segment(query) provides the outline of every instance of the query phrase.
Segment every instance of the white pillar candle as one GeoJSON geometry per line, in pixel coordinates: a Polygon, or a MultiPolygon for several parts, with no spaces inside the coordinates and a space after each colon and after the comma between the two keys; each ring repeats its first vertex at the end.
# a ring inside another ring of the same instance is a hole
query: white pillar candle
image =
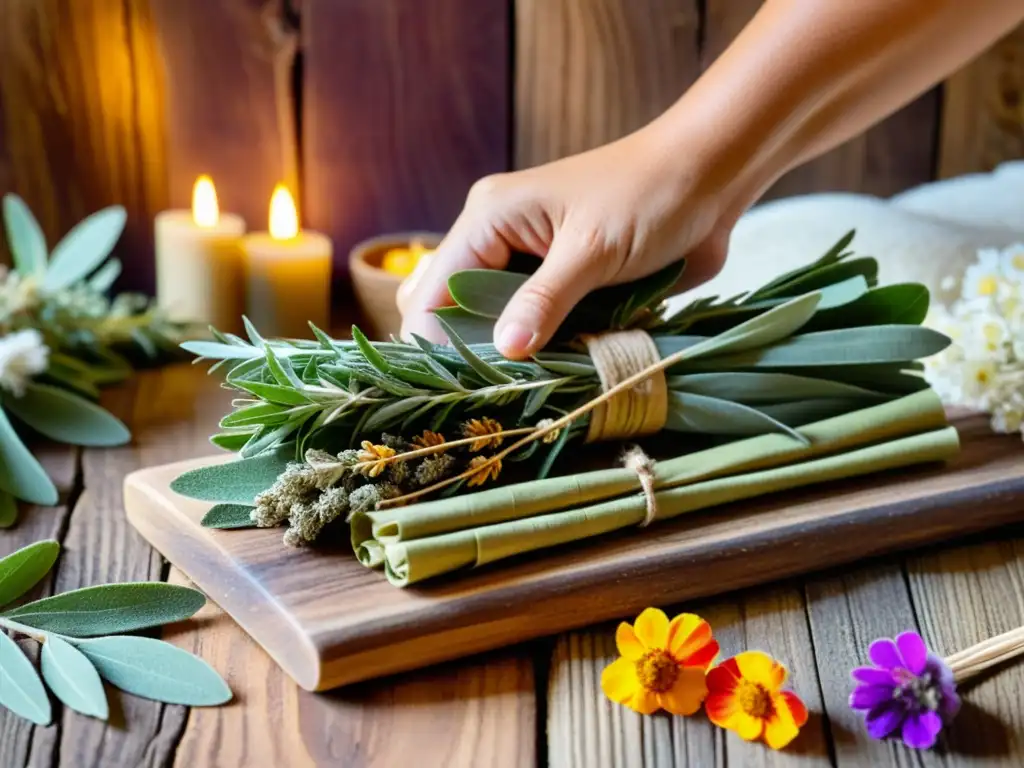
{"type": "Polygon", "coordinates": [[[246,314],[260,332],[266,336],[293,338],[311,338],[310,322],[327,331],[330,323],[330,295],[332,244],[329,238],[321,233],[299,229],[297,212],[293,198],[284,186],[278,185],[271,199],[269,232],[251,233],[242,239],[246,274],[246,314]]]}
{"type": "Polygon", "coordinates": [[[234,332],[240,328],[240,317],[244,309],[244,283],[240,239],[245,231],[245,221],[236,214],[220,213],[212,180],[204,176],[198,179],[193,190],[192,210],[167,210],[156,215],[154,223],[157,294],[157,305],[173,319],[212,325],[219,330],[234,332]]]}

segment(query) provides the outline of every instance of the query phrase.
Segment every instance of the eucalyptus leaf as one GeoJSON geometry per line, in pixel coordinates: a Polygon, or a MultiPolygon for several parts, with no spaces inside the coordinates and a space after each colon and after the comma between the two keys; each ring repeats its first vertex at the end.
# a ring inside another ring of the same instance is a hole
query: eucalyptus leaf
{"type": "Polygon", "coordinates": [[[214,505],[204,516],[201,521],[202,527],[217,529],[229,529],[250,528],[256,525],[251,518],[253,507],[248,505],[223,503],[214,505]]]}
{"type": "Polygon", "coordinates": [[[18,505],[17,500],[11,494],[0,491],[0,530],[10,528],[17,521],[18,515],[18,505]]]}
{"type": "Polygon", "coordinates": [[[8,635],[0,630],[0,705],[38,725],[48,726],[52,719],[52,710],[49,699],[35,668],[18,646],[8,635]]]}
{"type": "Polygon", "coordinates": [[[928,289],[924,285],[909,283],[887,285],[872,289],[852,303],[818,312],[804,328],[805,332],[838,329],[853,326],[880,325],[918,325],[923,322],[929,309],[930,297],[928,289]]]}
{"type": "Polygon", "coordinates": [[[105,691],[97,670],[86,656],[60,637],[48,635],[43,643],[41,653],[41,669],[43,678],[50,689],[65,705],[83,714],[105,720],[109,717],[109,710],[105,691]]]}
{"type": "Polygon", "coordinates": [[[126,218],[125,208],[118,206],[112,206],[92,214],[75,226],[54,248],[43,282],[43,289],[50,292],[62,289],[74,284],[93,272],[109,255],[124,229],[126,218]]]}
{"type": "Polygon", "coordinates": [[[101,676],[115,686],[129,693],[161,702],[191,706],[213,706],[225,703],[232,698],[230,689],[217,672],[204,661],[181,649],[163,641],[144,637],[103,637],[76,642],[77,647],[95,666],[101,676]]]}
{"type": "Polygon", "coordinates": [[[56,441],[73,445],[96,447],[106,447],[122,445],[130,441],[130,432],[122,422],[100,406],[73,393],[53,386],[37,383],[29,383],[20,398],[5,392],[3,396],[3,405],[21,421],[42,435],[56,441]]]}
{"type": "Polygon", "coordinates": [[[742,404],[708,396],[678,392],[669,392],[669,410],[666,428],[674,431],[699,433],[712,435],[749,436],[776,432],[786,434],[805,444],[806,438],[785,424],[758,410],[742,404]]]}
{"type": "Polygon", "coordinates": [[[47,247],[44,235],[38,222],[28,207],[20,197],[14,194],[6,194],[3,199],[3,217],[8,241],[15,270],[24,277],[42,277],[45,273],[47,261],[47,247]]]}
{"type": "Polygon", "coordinates": [[[257,495],[270,488],[295,457],[294,444],[283,444],[257,457],[201,467],[184,473],[171,482],[171,490],[185,496],[204,501],[251,505],[257,495]]]}
{"type": "Polygon", "coordinates": [[[804,400],[814,398],[834,398],[843,397],[868,401],[883,399],[886,394],[845,383],[784,373],[731,371],[720,373],[693,374],[666,378],[668,386],[673,391],[710,396],[745,404],[778,403],[804,400]]]}
{"type": "Polygon", "coordinates": [[[24,445],[20,437],[15,431],[3,409],[0,407],[0,489],[20,499],[36,504],[51,506],[58,502],[58,491],[38,461],[24,445]]]}
{"type": "Polygon", "coordinates": [[[60,552],[59,543],[53,540],[44,540],[29,545],[14,552],[0,560],[0,607],[10,604],[23,595],[42,580],[50,571],[60,552]]]}
{"type": "Polygon", "coordinates": [[[129,632],[183,620],[189,618],[205,604],[205,597],[195,589],[159,582],[139,582],[93,586],[59,594],[17,607],[0,615],[34,628],[76,637],[87,637],[106,634],[129,632]]]}

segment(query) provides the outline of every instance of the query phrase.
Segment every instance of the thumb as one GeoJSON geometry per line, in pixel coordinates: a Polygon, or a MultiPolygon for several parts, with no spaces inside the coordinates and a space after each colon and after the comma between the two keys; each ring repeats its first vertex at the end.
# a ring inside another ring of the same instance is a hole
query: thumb
{"type": "Polygon", "coordinates": [[[509,359],[521,359],[529,356],[545,346],[577,303],[596,287],[592,268],[593,261],[587,247],[581,246],[575,238],[565,235],[563,230],[555,239],[537,271],[516,292],[502,313],[495,327],[495,345],[500,353],[509,359]]]}

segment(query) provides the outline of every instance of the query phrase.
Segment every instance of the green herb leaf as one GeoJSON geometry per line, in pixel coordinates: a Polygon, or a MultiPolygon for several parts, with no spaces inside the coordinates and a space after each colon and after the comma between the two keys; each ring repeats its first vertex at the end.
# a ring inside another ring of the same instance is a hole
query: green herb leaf
{"type": "Polygon", "coordinates": [[[56,441],[73,445],[105,447],[122,445],[130,441],[130,432],[120,420],[98,405],[75,394],[53,386],[36,383],[29,383],[22,397],[16,397],[8,393],[3,394],[3,403],[17,418],[42,435],[56,441]]]}
{"type": "Polygon", "coordinates": [[[357,326],[353,325],[351,331],[353,339],[368,363],[376,369],[382,374],[387,375],[389,372],[390,366],[384,358],[374,347],[368,340],[364,334],[359,330],[357,326]]]}
{"type": "Polygon", "coordinates": [[[0,705],[38,725],[48,726],[52,719],[52,711],[49,699],[36,670],[15,642],[0,630],[0,705]]]}
{"type": "Polygon", "coordinates": [[[204,501],[252,505],[255,497],[271,487],[279,476],[295,458],[294,444],[278,445],[275,449],[255,457],[203,467],[186,472],[171,482],[171,490],[185,496],[204,501]]]}
{"type": "Polygon", "coordinates": [[[237,380],[230,382],[233,386],[251,393],[271,403],[282,405],[304,405],[310,403],[310,399],[301,392],[289,387],[265,383],[253,380],[237,380]]]}
{"type": "Polygon", "coordinates": [[[76,283],[94,271],[109,255],[124,229],[126,218],[125,208],[118,206],[112,206],[92,214],[78,224],[57,244],[53,250],[43,283],[44,290],[51,292],[65,288],[76,283]]]}
{"type": "Polygon", "coordinates": [[[80,713],[104,720],[108,718],[109,712],[107,700],[101,679],[96,669],[86,656],[66,641],[50,634],[42,645],[41,658],[41,669],[43,677],[49,687],[62,703],[80,713]]]}
{"type": "Polygon", "coordinates": [[[495,319],[471,313],[460,307],[445,307],[433,310],[433,314],[437,317],[443,318],[454,330],[463,341],[468,344],[480,344],[493,343],[494,337],[495,319]]]}
{"type": "Polygon", "coordinates": [[[199,357],[217,360],[224,359],[262,359],[264,355],[262,350],[247,345],[243,346],[206,341],[187,341],[180,345],[182,349],[199,357]]]}
{"type": "Polygon", "coordinates": [[[667,382],[669,388],[673,391],[704,395],[746,404],[775,403],[819,398],[842,397],[865,401],[876,400],[887,396],[883,393],[844,383],[786,373],[729,371],[720,373],[707,373],[668,377],[667,382]]]}
{"type": "Polygon", "coordinates": [[[808,442],[805,437],[781,422],[777,421],[761,411],[748,406],[708,396],[677,392],[669,392],[670,405],[666,428],[675,431],[714,435],[751,436],[776,432],[786,434],[804,443],[808,442]]]}
{"type": "Polygon", "coordinates": [[[122,262],[118,259],[114,258],[109,260],[101,267],[97,270],[93,276],[89,278],[88,284],[91,288],[99,293],[104,293],[108,291],[121,273],[123,268],[122,262]]]}
{"type": "Polygon", "coordinates": [[[266,346],[266,342],[252,323],[247,316],[243,315],[242,318],[244,328],[249,339],[253,346],[259,348],[263,348],[266,346]]]}
{"type": "Polygon", "coordinates": [[[290,361],[286,358],[278,358],[272,347],[268,345],[265,348],[265,355],[268,368],[272,375],[279,385],[283,387],[296,389],[301,391],[304,385],[292,368],[290,361]]]}
{"type": "Polygon", "coordinates": [[[839,329],[848,327],[874,325],[918,325],[923,322],[929,309],[930,297],[928,289],[924,285],[910,283],[888,285],[872,289],[851,303],[824,311],[819,311],[804,328],[805,332],[839,329]]]}
{"type": "Polygon", "coordinates": [[[363,427],[366,432],[374,432],[385,429],[395,423],[399,422],[405,415],[434,399],[429,397],[409,397],[404,399],[391,402],[374,411],[373,415],[368,420],[363,427]]]}
{"type": "Polygon", "coordinates": [[[448,337],[451,344],[459,353],[463,359],[472,369],[478,375],[486,381],[492,384],[501,384],[512,383],[516,380],[485,362],[472,351],[459,337],[443,317],[437,316],[438,321],[448,337]]]}
{"type": "Polygon", "coordinates": [[[25,446],[11,424],[4,410],[0,407],[0,488],[18,498],[36,504],[51,506],[58,502],[58,491],[38,461],[25,446]]]}
{"type": "Polygon", "coordinates": [[[47,575],[59,555],[60,545],[55,540],[45,540],[34,543],[16,551],[0,560],[0,607],[9,604],[27,592],[47,575]]]}
{"type": "Polygon", "coordinates": [[[248,443],[255,431],[242,431],[240,432],[229,432],[219,433],[211,436],[210,441],[213,445],[224,450],[232,452],[237,452],[248,443]]]}
{"type": "Polygon", "coordinates": [[[201,523],[203,527],[215,529],[235,529],[257,527],[251,518],[252,506],[237,504],[215,504],[203,517],[201,523]]]}
{"type": "Polygon", "coordinates": [[[32,276],[41,277],[45,274],[47,260],[47,248],[45,238],[38,222],[28,207],[20,197],[14,194],[6,194],[3,199],[3,214],[5,227],[15,270],[24,277],[32,276]]]}
{"type": "Polygon", "coordinates": [[[17,501],[11,494],[0,491],[0,530],[10,528],[17,521],[18,515],[18,505],[17,501]]]}
{"type": "Polygon", "coordinates": [[[195,589],[158,582],[138,582],[140,583],[110,584],[83,588],[35,601],[0,614],[32,627],[75,637],[88,637],[97,635],[128,632],[183,620],[190,617],[205,604],[205,597],[195,589]]]}
{"type": "Polygon", "coordinates": [[[129,693],[161,702],[191,706],[212,706],[222,704],[230,700],[232,696],[230,689],[217,672],[204,661],[183,650],[163,641],[144,637],[105,637],[77,642],[77,647],[95,666],[101,676],[117,687],[129,693]]]}
{"type": "Polygon", "coordinates": [[[271,403],[263,402],[239,408],[222,418],[219,425],[222,428],[228,428],[246,426],[257,424],[275,423],[288,418],[284,416],[289,410],[287,406],[271,403]]]}

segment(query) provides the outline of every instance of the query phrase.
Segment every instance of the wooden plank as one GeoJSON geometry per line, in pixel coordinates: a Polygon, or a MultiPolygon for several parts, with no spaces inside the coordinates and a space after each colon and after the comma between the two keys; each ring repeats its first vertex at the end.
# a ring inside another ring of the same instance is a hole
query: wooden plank
{"type": "MultiPolygon", "coordinates": [[[[614,626],[560,636],[552,658],[548,698],[549,764],[563,768],[657,768],[696,766],[746,766],[829,765],[827,735],[822,717],[813,715],[799,736],[784,752],[774,753],[762,744],[750,744],[712,725],[703,714],[691,717],[643,717],[607,700],[600,688],[601,670],[615,659],[614,626]]],[[[788,586],[748,593],[703,605],[678,606],[668,611],[670,616],[687,609],[709,620],[725,658],[745,649],[763,649],[788,665],[792,686],[812,712],[821,712],[821,701],[813,651],[806,620],[803,597],[798,589],[788,586]]]]}
{"type": "MultiPolygon", "coordinates": [[[[83,455],[83,491],[74,508],[64,542],[66,547],[57,569],[56,590],[65,591],[99,583],[162,579],[164,565],[160,557],[126,523],[123,512],[122,485],[124,474],[151,462],[191,456],[206,449],[209,421],[228,404],[214,378],[194,374],[201,372],[181,366],[139,374],[131,383],[105,394],[105,404],[133,429],[133,444],[117,449],[87,449],[83,455]]],[[[60,720],[58,753],[62,762],[69,765],[105,765],[162,766],[169,760],[185,721],[186,708],[166,705],[110,690],[112,716],[109,724],[65,710],[60,720]]]]}
{"type": "MultiPolygon", "coordinates": [[[[939,89],[933,89],[868,131],[826,154],[784,175],[764,196],[769,199],[825,191],[848,191],[887,196],[932,179],[939,108],[939,89]]],[[[728,46],[761,6],[761,0],[706,0],[705,31],[701,54],[702,65],[705,70],[728,46]]]]}
{"type": "Polygon", "coordinates": [[[827,717],[837,765],[843,768],[877,768],[945,765],[943,758],[933,753],[916,753],[893,741],[876,741],[869,738],[863,724],[863,715],[848,708],[848,697],[854,686],[850,677],[851,669],[868,664],[867,649],[872,640],[882,637],[894,637],[901,632],[919,629],[902,567],[898,563],[873,565],[837,575],[830,575],[807,580],[805,590],[813,645],[823,698],[824,713],[827,717]]]}
{"type": "MultiPolygon", "coordinates": [[[[388,768],[409,761],[412,754],[418,766],[522,768],[536,764],[535,698],[532,660],[525,647],[327,695],[300,690],[255,642],[212,602],[193,621],[167,630],[166,638],[206,659],[225,675],[237,699],[226,707],[192,709],[175,757],[175,767],[214,766],[221,768],[246,768],[257,765],[286,765],[290,768],[323,765],[342,765],[348,768],[388,768]]],[[[189,583],[175,568],[170,579],[173,583],[189,583]]]]}
{"type": "Polygon", "coordinates": [[[162,88],[154,54],[152,33],[146,5],[118,0],[94,0],[86,3],[63,0],[41,0],[37,2],[7,2],[0,16],[0,111],[4,119],[4,136],[10,169],[1,192],[17,191],[38,216],[51,245],[80,219],[105,205],[124,204],[129,214],[126,231],[117,251],[125,263],[122,286],[144,290],[152,287],[152,215],[167,204],[163,157],[163,117],[161,103],[152,96],[162,88]]]}
{"type": "Polygon", "coordinates": [[[243,215],[250,229],[266,230],[270,195],[276,183],[285,182],[298,194],[295,98],[292,81],[298,38],[279,0],[208,0],[199,3],[176,0],[150,0],[164,65],[168,179],[172,206],[188,208],[195,179],[201,174],[211,174],[223,209],[243,215]]]}
{"type": "Polygon", "coordinates": [[[692,0],[516,0],[515,166],[523,169],[605,144],[646,124],[676,101],[699,74],[699,2],[692,0]]]}
{"type": "Polygon", "coordinates": [[[950,78],[944,90],[938,175],[945,178],[973,172],[990,171],[1003,161],[1024,158],[1024,24],[1005,37],[972,63],[950,78]]]}
{"type": "MultiPolygon", "coordinates": [[[[911,595],[924,637],[932,649],[945,656],[1002,632],[1024,625],[1024,531],[1019,526],[1004,533],[1001,541],[932,552],[908,559],[907,565],[911,595]]],[[[981,676],[977,682],[966,684],[961,691],[964,705],[948,735],[949,766],[1019,766],[1024,752],[1024,665],[1014,663],[981,676]]]]}
{"type": "Polygon", "coordinates": [[[473,182],[487,174],[507,170],[509,163],[509,0],[434,0],[429,3],[405,2],[306,0],[302,18],[304,85],[302,124],[303,148],[303,192],[306,224],[329,234],[335,243],[335,281],[347,272],[347,252],[359,241],[388,231],[445,231],[455,219],[473,182]],[[339,43],[339,30],[344,30],[344,43],[339,43]]]}
{"type": "MultiPolygon", "coordinates": [[[[34,447],[37,456],[61,493],[60,505],[53,508],[22,505],[19,521],[12,529],[0,530],[0,557],[4,557],[21,548],[44,539],[61,539],[78,490],[78,450],[65,446],[43,445],[34,447]]],[[[28,721],[14,715],[7,709],[0,707],[0,766],[47,766],[51,764],[57,744],[57,729],[36,727],[28,721]]],[[[25,598],[34,599],[47,596],[53,592],[53,578],[51,574],[25,598]]],[[[27,641],[23,646],[35,660],[38,656],[38,645],[27,641]]]]}
{"type": "Polygon", "coordinates": [[[603,620],[654,602],[669,604],[966,533],[1008,522],[1019,514],[1015,493],[1024,492],[1024,456],[1014,449],[1013,437],[992,435],[983,416],[957,421],[965,450],[947,466],[919,467],[863,478],[753,500],[580,544],[569,559],[559,552],[542,552],[411,589],[395,589],[377,572],[366,570],[347,554],[321,547],[298,551],[282,546],[280,530],[205,530],[199,522],[210,506],[170,492],[170,480],[199,461],[149,469],[126,479],[126,507],[131,523],[250,632],[304,688],[323,689],[400,671],[603,620]]]}

